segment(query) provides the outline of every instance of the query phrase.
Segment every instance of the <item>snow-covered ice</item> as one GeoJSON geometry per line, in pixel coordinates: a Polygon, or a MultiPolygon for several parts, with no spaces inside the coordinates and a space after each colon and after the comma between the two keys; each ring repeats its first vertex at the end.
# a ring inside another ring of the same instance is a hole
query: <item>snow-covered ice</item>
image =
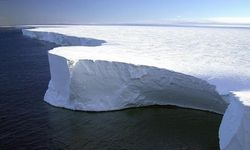
{"type": "Polygon", "coordinates": [[[53,49],[49,53],[49,57],[51,73],[51,81],[47,92],[45,98],[46,101],[54,105],[74,109],[80,110],[101,111],[121,109],[124,108],[151,105],[155,104],[164,105],[170,104],[185,107],[213,111],[219,113],[224,113],[227,105],[215,90],[215,86],[210,85],[206,81],[187,75],[171,71],[164,68],[160,68],[153,66],[146,65],[147,58],[134,55],[121,47],[113,46],[88,47],[61,47],[53,49]]]}
{"type": "MultiPolygon", "coordinates": [[[[98,47],[101,43],[103,46],[112,45],[117,46],[117,52],[119,47],[123,48],[126,52],[130,52],[134,55],[147,58],[147,62],[144,64],[159,67],[190,75],[203,79],[216,86],[217,90],[221,94],[227,94],[231,91],[245,90],[250,88],[250,69],[248,69],[250,66],[250,52],[249,48],[250,38],[250,30],[244,29],[201,28],[171,27],[164,27],[120,26],[62,26],[58,27],[46,27],[24,30],[24,34],[34,38],[54,42],[63,45],[79,46],[79,44],[67,39],[66,37],[77,37],[83,41],[88,38],[101,42],[97,44],[91,44],[98,47]]],[[[84,41],[82,45],[87,45],[84,41]]]]}
{"type": "Polygon", "coordinates": [[[230,104],[226,111],[226,113],[224,114],[222,122],[220,126],[219,136],[220,138],[220,148],[223,150],[248,150],[250,147],[250,95],[250,91],[243,91],[239,92],[234,92],[231,98],[232,99],[230,104]]]}
{"type": "Polygon", "coordinates": [[[24,29],[23,34],[30,37],[42,40],[53,42],[68,47],[59,47],[49,51],[49,58],[51,74],[51,79],[48,90],[45,95],[45,100],[53,105],[72,109],[98,111],[109,110],[157,104],[162,105],[168,104],[211,111],[219,113],[223,113],[227,106],[226,102],[230,103],[229,107],[226,111],[220,129],[220,145],[221,149],[232,149],[236,147],[239,149],[245,149],[250,146],[249,137],[249,127],[247,127],[245,122],[249,122],[249,92],[241,92],[250,90],[250,29],[214,28],[169,27],[103,26],[61,26],[59,27],[43,27],[31,29],[24,29]]]}

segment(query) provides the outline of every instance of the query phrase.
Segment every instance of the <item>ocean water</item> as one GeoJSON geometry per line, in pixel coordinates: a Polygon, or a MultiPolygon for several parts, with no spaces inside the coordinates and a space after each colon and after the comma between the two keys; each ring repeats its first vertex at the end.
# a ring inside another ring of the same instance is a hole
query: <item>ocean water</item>
{"type": "Polygon", "coordinates": [[[54,107],[44,102],[43,97],[47,87],[50,78],[47,51],[57,45],[50,43],[32,39],[22,36],[20,29],[8,28],[0,28],[0,131],[0,150],[18,149],[50,149],[54,150],[61,149],[78,150],[99,149],[103,150],[118,149],[138,150],[142,149],[193,150],[215,150],[219,148],[218,131],[222,116],[217,114],[201,111],[189,109],[185,109],[172,106],[155,106],[140,108],[135,108],[118,111],[97,113],[74,111],[54,107]]]}

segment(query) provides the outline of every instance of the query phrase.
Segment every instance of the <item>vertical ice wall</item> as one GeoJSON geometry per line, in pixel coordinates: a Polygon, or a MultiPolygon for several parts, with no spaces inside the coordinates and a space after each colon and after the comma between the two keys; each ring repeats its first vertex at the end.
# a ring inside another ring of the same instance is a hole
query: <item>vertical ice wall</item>
{"type": "Polygon", "coordinates": [[[220,126],[219,134],[220,142],[220,146],[221,150],[246,150],[250,149],[250,91],[243,91],[239,92],[233,92],[235,93],[230,96],[231,102],[224,115],[223,118],[222,122],[220,126]]]}
{"type": "MultiPolygon", "coordinates": [[[[104,111],[121,109],[130,107],[134,107],[152,105],[175,105],[183,107],[207,110],[219,113],[224,113],[227,105],[218,94],[215,90],[215,87],[200,79],[194,77],[164,69],[160,69],[155,67],[143,66],[138,66],[131,64],[100,60],[92,60],[90,56],[88,60],[89,52],[85,54],[86,59],[74,60],[67,59],[62,56],[55,55],[53,50],[49,52],[49,56],[51,75],[51,80],[45,96],[45,100],[50,103],[57,106],[78,110],[99,111],[104,111]]],[[[56,48],[54,51],[56,51],[63,48],[56,48]]],[[[74,47],[72,51],[78,48],[74,47]]]]}

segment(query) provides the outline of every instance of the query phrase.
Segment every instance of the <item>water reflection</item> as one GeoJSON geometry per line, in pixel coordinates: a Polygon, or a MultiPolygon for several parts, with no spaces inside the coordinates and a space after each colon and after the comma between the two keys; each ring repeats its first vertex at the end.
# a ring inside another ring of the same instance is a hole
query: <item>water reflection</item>
{"type": "Polygon", "coordinates": [[[52,134],[57,140],[64,144],[65,147],[72,147],[76,149],[218,149],[218,130],[221,118],[221,116],[216,114],[189,109],[178,108],[171,106],[150,106],[152,107],[135,108],[118,111],[97,113],[78,112],[62,109],[49,113],[49,123],[50,129],[48,133],[52,134]]]}

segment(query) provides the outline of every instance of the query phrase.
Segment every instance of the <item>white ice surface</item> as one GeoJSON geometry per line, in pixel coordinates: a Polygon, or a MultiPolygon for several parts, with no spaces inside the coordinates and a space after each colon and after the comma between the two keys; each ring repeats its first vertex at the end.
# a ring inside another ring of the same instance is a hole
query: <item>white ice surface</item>
{"type": "MultiPolygon", "coordinates": [[[[198,28],[176,27],[162,27],[110,26],[61,26],[59,27],[47,27],[25,30],[25,34],[42,40],[51,41],[63,45],[80,45],[76,42],[71,42],[68,40],[62,40],[61,36],[55,36],[55,33],[63,34],[69,36],[77,37],[80,39],[92,38],[97,40],[103,40],[107,43],[98,42],[97,46],[101,45],[106,46],[112,45],[118,48],[109,51],[113,53],[122,49],[127,53],[134,56],[138,56],[148,59],[144,64],[172,70],[197,77],[203,79],[216,86],[217,90],[220,94],[227,94],[231,91],[245,90],[250,89],[250,45],[250,30],[244,29],[198,28]],[[43,35],[39,35],[42,31],[43,35]]],[[[83,45],[89,45],[83,42],[82,41],[83,45]]]]}
{"type": "Polygon", "coordinates": [[[185,107],[196,108],[221,113],[226,105],[221,99],[215,91],[212,85],[216,86],[216,91],[223,96],[229,94],[228,102],[231,102],[224,116],[220,129],[220,147],[225,150],[234,149],[245,150],[250,147],[249,136],[249,92],[244,92],[250,90],[250,30],[246,29],[212,28],[161,27],[109,26],[61,26],[59,27],[45,27],[23,30],[23,34],[38,39],[54,42],[60,45],[68,45],[71,47],[60,47],[50,51],[49,55],[51,74],[51,80],[45,96],[45,100],[50,103],[57,106],[73,109],[86,110],[110,110],[136,106],[158,104],[172,104],[185,107]],[[87,47],[86,46],[95,46],[97,47],[87,47]],[[79,47],[74,46],[87,45],[79,47]]]}

